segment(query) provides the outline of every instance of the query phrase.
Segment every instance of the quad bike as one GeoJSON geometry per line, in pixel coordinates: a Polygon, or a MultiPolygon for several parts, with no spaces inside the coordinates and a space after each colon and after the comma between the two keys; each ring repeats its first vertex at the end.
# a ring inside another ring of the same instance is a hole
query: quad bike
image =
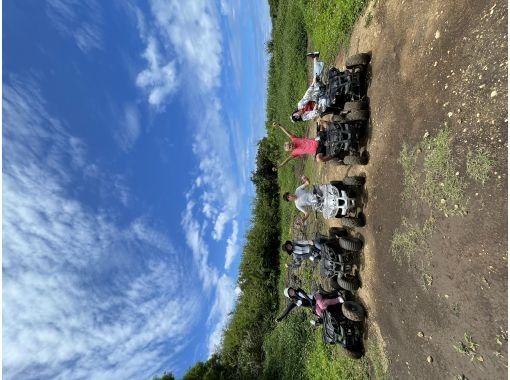
{"type": "MultiPolygon", "coordinates": [[[[363,324],[365,317],[365,312],[363,306],[357,302],[346,300],[341,306],[337,304],[329,306],[321,314],[318,319],[311,320],[311,323],[314,327],[323,324],[323,339],[326,344],[339,344],[345,349],[345,353],[351,358],[358,359],[363,356],[363,324]]],[[[327,293],[321,292],[324,296],[335,296],[343,292],[331,292],[327,293]]]]}
{"type": "Polygon", "coordinates": [[[359,303],[352,301],[347,301],[343,303],[341,308],[336,305],[331,306],[322,312],[321,318],[323,327],[323,339],[326,344],[340,344],[344,349],[346,354],[351,358],[358,359],[363,356],[363,322],[365,315],[364,309],[359,303]]]}
{"type": "Polygon", "coordinates": [[[329,113],[337,114],[343,111],[358,110],[368,110],[368,103],[365,99],[367,90],[366,83],[366,77],[367,67],[371,59],[370,55],[366,53],[361,53],[349,57],[346,61],[346,70],[342,71],[334,67],[330,68],[327,73],[327,79],[324,79],[325,86],[323,96],[327,99],[326,106],[321,115],[322,116],[329,113]]]}
{"type": "Polygon", "coordinates": [[[317,202],[314,207],[315,211],[322,213],[325,219],[329,219],[334,217],[341,218],[344,226],[351,227],[360,227],[364,225],[364,221],[361,215],[357,215],[357,208],[362,187],[366,178],[358,176],[349,176],[340,181],[334,181],[329,184],[315,185],[313,191],[317,198],[317,202]]]}
{"type": "Polygon", "coordinates": [[[327,243],[321,245],[320,264],[320,274],[323,279],[335,289],[339,287],[348,291],[354,291],[359,288],[360,283],[355,271],[355,265],[357,261],[359,253],[363,247],[363,243],[360,239],[354,238],[349,236],[344,228],[332,227],[329,232],[329,238],[327,243]]]}
{"type": "Polygon", "coordinates": [[[320,130],[320,126],[318,123],[317,132],[317,136],[319,143],[325,147],[326,156],[331,156],[335,157],[335,163],[339,165],[365,165],[368,161],[367,157],[361,146],[361,141],[364,136],[365,128],[365,122],[368,118],[368,111],[364,110],[350,111],[345,117],[341,116],[334,116],[325,130],[320,130]]]}

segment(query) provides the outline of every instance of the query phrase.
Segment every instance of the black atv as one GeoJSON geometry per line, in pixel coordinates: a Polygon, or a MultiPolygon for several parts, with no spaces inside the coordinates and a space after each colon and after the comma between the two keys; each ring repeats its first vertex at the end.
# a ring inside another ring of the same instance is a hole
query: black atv
{"type": "Polygon", "coordinates": [[[359,239],[349,236],[347,232],[344,228],[334,227],[329,230],[330,235],[327,242],[321,245],[320,262],[320,274],[327,284],[337,289],[340,288],[350,291],[355,291],[361,286],[355,270],[355,266],[359,261],[359,253],[363,247],[363,242],[359,239]]]}
{"type": "Polygon", "coordinates": [[[344,112],[340,115],[333,116],[331,121],[327,122],[327,128],[321,131],[319,123],[317,129],[317,135],[319,143],[325,148],[325,155],[335,157],[334,163],[341,165],[364,165],[368,162],[368,158],[362,146],[365,138],[366,126],[366,121],[368,118],[368,111],[364,110],[354,110],[352,111],[344,112]]]}
{"type": "Polygon", "coordinates": [[[341,71],[335,67],[328,69],[324,95],[327,99],[327,107],[321,115],[322,116],[329,113],[333,113],[337,114],[343,110],[354,109],[368,109],[368,103],[365,99],[367,91],[366,79],[367,67],[371,59],[370,55],[366,53],[361,53],[349,57],[346,61],[346,71],[341,71]]]}
{"type": "Polygon", "coordinates": [[[358,359],[363,356],[363,322],[365,315],[364,309],[359,303],[351,301],[347,301],[343,303],[341,308],[336,305],[330,306],[322,313],[321,318],[323,326],[323,339],[326,344],[339,344],[345,349],[345,353],[351,358],[358,359]]]}

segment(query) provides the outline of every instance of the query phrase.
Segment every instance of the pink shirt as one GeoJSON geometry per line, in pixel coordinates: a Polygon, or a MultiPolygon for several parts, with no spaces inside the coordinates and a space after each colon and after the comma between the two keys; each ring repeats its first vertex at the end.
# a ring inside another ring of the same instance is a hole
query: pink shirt
{"type": "Polygon", "coordinates": [[[291,155],[294,157],[302,155],[306,155],[308,154],[313,155],[316,153],[318,146],[318,141],[308,138],[301,138],[292,136],[292,141],[295,147],[292,152],[291,155]]]}

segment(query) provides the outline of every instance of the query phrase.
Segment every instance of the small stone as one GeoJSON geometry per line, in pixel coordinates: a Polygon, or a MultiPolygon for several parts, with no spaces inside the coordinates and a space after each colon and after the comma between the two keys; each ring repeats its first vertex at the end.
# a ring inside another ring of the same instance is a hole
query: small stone
{"type": "Polygon", "coordinates": [[[467,128],[464,128],[462,131],[464,134],[467,130],[467,128]]]}
{"type": "Polygon", "coordinates": [[[459,176],[460,172],[457,171],[455,174],[457,176],[459,176]]]}
{"type": "Polygon", "coordinates": [[[427,362],[430,363],[434,362],[433,361],[433,358],[430,356],[427,357],[427,362]]]}
{"type": "Polygon", "coordinates": [[[459,208],[459,205],[457,204],[455,204],[454,207],[455,210],[459,208]]]}
{"type": "Polygon", "coordinates": [[[448,299],[450,297],[448,296],[450,295],[446,294],[443,296],[448,299]]]}
{"type": "MultiPolygon", "coordinates": [[[[446,199],[442,198],[440,201],[441,204],[445,204],[446,203],[446,199]]],[[[444,187],[444,184],[443,185],[444,187]]]]}
{"type": "Polygon", "coordinates": [[[478,196],[479,194],[480,193],[475,193],[475,196],[478,196]]]}
{"type": "Polygon", "coordinates": [[[440,37],[440,32],[438,29],[435,33],[435,39],[441,38],[440,37]]]}
{"type": "Polygon", "coordinates": [[[479,362],[483,362],[484,361],[483,356],[479,355],[477,355],[476,358],[479,362]]]}
{"type": "Polygon", "coordinates": [[[436,67],[438,63],[436,60],[433,65],[435,67],[436,67]]]}
{"type": "Polygon", "coordinates": [[[480,117],[480,113],[477,113],[476,116],[478,119],[480,117]]]}
{"type": "Polygon", "coordinates": [[[487,85],[483,84],[477,87],[481,88],[479,89],[482,89],[487,85]]]}
{"type": "Polygon", "coordinates": [[[496,96],[497,96],[497,90],[496,92],[495,90],[491,92],[490,97],[492,98],[496,96]]]}
{"type": "Polygon", "coordinates": [[[448,117],[450,117],[454,114],[452,112],[448,112],[448,117]]]}
{"type": "Polygon", "coordinates": [[[427,131],[426,131],[423,137],[423,138],[427,138],[429,136],[429,132],[427,131]]]}
{"type": "Polygon", "coordinates": [[[418,337],[423,338],[424,337],[424,333],[421,331],[420,330],[417,334],[418,337]]]}

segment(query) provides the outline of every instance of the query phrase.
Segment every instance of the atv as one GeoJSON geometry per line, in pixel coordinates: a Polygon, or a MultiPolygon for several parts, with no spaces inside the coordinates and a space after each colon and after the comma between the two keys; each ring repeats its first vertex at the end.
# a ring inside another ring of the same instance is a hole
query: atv
{"type": "Polygon", "coordinates": [[[363,322],[365,315],[364,309],[359,303],[352,301],[345,301],[340,308],[335,305],[329,307],[323,312],[321,316],[323,327],[323,339],[326,344],[340,344],[344,349],[348,357],[355,359],[360,359],[363,355],[363,322]]]}
{"type": "Polygon", "coordinates": [[[335,157],[335,163],[339,165],[364,165],[369,161],[363,149],[362,151],[362,141],[365,136],[365,125],[368,118],[368,111],[364,110],[350,111],[344,115],[334,116],[331,121],[327,122],[327,128],[321,130],[320,124],[317,125],[317,138],[319,142],[325,149],[325,155],[335,157]]]}
{"type": "Polygon", "coordinates": [[[344,228],[332,227],[329,232],[329,238],[327,242],[321,245],[320,262],[320,274],[323,279],[335,289],[339,287],[352,292],[359,288],[360,283],[355,270],[355,266],[358,262],[359,258],[359,253],[363,247],[363,242],[359,239],[349,236],[344,228]]]}
{"type": "Polygon", "coordinates": [[[344,226],[351,227],[360,227],[364,225],[364,220],[361,215],[357,213],[357,208],[359,203],[359,199],[365,179],[364,177],[356,176],[349,176],[340,181],[334,181],[329,184],[315,185],[313,191],[317,198],[317,202],[314,207],[315,211],[322,212],[324,218],[329,219],[334,217],[341,218],[344,226]]]}
{"type": "Polygon", "coordinates": [[[333,67],[328,70],[325,82],[324,96],[327,100],[327,106],[320,116],[330,113],[338,114],[343,110],[359,109],[368,110],[368,103],[365,99],[367,90],[366,79],[367,67],[371,59],[370,55],[366,53],[359,53],[346,59],[346,71],[341,71],[337,68],[333,67]]]}

